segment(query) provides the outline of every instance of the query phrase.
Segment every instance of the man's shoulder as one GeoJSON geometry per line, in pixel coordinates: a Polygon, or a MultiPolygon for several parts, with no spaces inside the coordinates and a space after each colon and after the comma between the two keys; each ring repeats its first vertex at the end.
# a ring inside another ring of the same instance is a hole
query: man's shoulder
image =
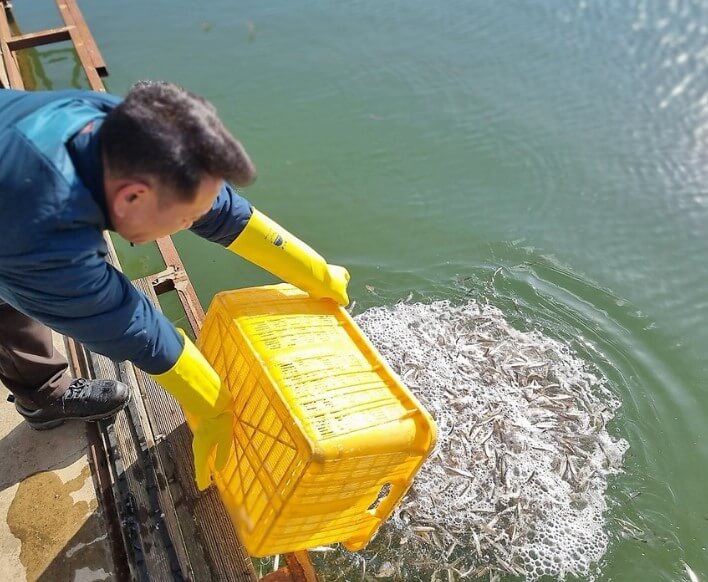
{"type": "Polygon", "coordinates": [[[27,117],[46,107],[56,104],[68,102],[80,102],[94,108],[98,111],[105,113],[109,111],[121,102],[121,98],[110,94],[86,90],[46,91],[25,91],[5,89],[0,89],[0,131],[12,127],[27,117]]]}
{"type": "MultiPolygon", "coordinates": [[[[4,156],[0,156],[0,231],[3,235],[0,239],[0,255],[27,253],[52,241],[58,231],[69,229],[80,230],[85,227],[98,231],[100,219],[90,194],[77,179],[67,179],[66,172],[59,171],[55,160],[48,159],[30,143],[21,138],[15,138],[13,147],[4,149],[4,156]],[[96,225],[89,225],[92,214],[96,214],[96,225]]],[[[3,144],[0,138],[0,150],[3,150],[3,144]]]]}
{"type": "Polygon", "coordinates": [[[68,99],[83,99],[100,104],[114,105],[120,102],[122,98],[112,94],[98,91],[73,89],[65,90],[31,91],[12,89],[0,89],[0,107],[11,103],[20,101],[33,104],[37,108],[53,101],[68,99]]]}

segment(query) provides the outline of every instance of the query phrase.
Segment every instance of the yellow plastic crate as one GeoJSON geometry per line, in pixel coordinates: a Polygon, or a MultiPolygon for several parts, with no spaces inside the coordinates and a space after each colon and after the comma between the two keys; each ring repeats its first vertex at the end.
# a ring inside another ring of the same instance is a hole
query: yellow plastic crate
{"type": "Polygon", "coordinates": [[[264,556],[341,542],[352,551],[363,548],[402,498],[436,441],[435,422],[379,355],[345,310],[328,300],[315,300],[288,284],[223,292],[214,297],[197,344],[231,391],[236,421],[234,425],[234,451],[223,471],[215,473],[215,483],[246,548],[252,556],[264,556]]]}

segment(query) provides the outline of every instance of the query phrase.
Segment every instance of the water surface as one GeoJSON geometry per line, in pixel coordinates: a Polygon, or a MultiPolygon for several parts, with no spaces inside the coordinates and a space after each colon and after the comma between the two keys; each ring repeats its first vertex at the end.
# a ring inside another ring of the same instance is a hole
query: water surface
{"type": "MultiPolygon", "coordinates": [[[[256,206],[304,238],[332,261],[348,266],[352,275],[350,294],[358,310],[399,300],[411,294],[420,299],[483,297],[498,306],[520,329],[538,328],[567,342],[602,371],[623,403],[612,429],[631,443],[625,474],[611,481],[609,528],[615,518],[630,519],[646,532],[641,540],[614,537],[602,566],[602,580],[675,580],[684,577],[681,560],[708,577],[708,447],[707,360],[708,330],[708,1],[491,2],[449,1],[256,2],[159,0],[148,3],[128,0],[119,4],[83,1],[82,8],[110,68],[109,90],[122,94],[137,79],[158,78],[176,81],[211,99],[258,164],[260,180],[245,193],[256,206]]],[[[266,274],[186,232],[175,239],[204,306],[218,290],[272,281],[266,274]]],[[[40,50],[42,87],[86,87],[70,49],[40,50]]],[[[16,13],[26,29],[58,25],[51,2],[16,3],[16,13]]],[[[120,247],[127,270],[135,275],[152,265],[148,252],[120,247]]]]}

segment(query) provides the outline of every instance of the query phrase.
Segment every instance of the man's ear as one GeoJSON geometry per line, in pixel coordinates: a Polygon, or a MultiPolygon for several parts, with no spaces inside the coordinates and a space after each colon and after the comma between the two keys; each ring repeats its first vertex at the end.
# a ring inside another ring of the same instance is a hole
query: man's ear
{"type": "Polygon", "coordinates": [[[131,181],[123,184],[117,189],[113,198],[113,213],[119,218],[124,218],[147,203],[152,190],[149,185],[138,181],[131,181]]]}

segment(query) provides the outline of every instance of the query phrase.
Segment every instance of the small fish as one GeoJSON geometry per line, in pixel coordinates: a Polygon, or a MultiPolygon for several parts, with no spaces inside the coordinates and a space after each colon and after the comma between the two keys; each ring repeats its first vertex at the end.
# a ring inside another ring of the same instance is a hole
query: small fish
{"type": "Polygon", "coordinates": [[[485,436],[481,439],[479,443],[477,443],[479,447],[480,446],[484,445],[491,437],[494,433],[494,427],[492,427],[485,436]]]}
{"type": "Polygon", "coordinates": [[[376,578],[388,578],[392,577],[395,573],[395,568],[392,563],[387,561],[382,564],[379,570],[375,575],[376,578]]]}
{"type": "Polygon", "coordinates": [[[688,565],[685,561],[682,561],[683,566],[690,581],[691,582],[700,582],[700,580],[695,572],[688,565]]]}
{"type": "Polygon", "coordinates": [[[484,452],[487,458],[490,459],[494,459],[496,455],[494,451],[489,442],[490,441],[486,441],[483,446],[484,452]]]}
{"type": "Polygon", "coordinates": [[[445,469],[449,471],[465,477],[471,478],[475,478],[473,474],[463,469],[461,469],[454,467],[449,466],[445,466],[445,469]]]}
{"type": "Polygon", "coordinates": [[[482,557],[482,553],[481,546],[479,537],[477,534],[474,530],[472,530],[472,534],[475,547],[478,556],[482,557]]]}
{"type": "Polygon", "coordinates": [[[310,548],[308,551],[320,552],[323,553],[330,552],[334,552],[335,550],[336,549],[329,546],[315,546],[317,547],[310,548]]]}
{"type": "Polygon", "coordinates": [[[465,572],[460,575],[462,579],[466,579],[469,575],[470,578],[477,578],[483,576],[491,570],[491,567],[487,565],[483,566],[475,566],[477,565],[471,567],[468,571],[465,572]]]}

